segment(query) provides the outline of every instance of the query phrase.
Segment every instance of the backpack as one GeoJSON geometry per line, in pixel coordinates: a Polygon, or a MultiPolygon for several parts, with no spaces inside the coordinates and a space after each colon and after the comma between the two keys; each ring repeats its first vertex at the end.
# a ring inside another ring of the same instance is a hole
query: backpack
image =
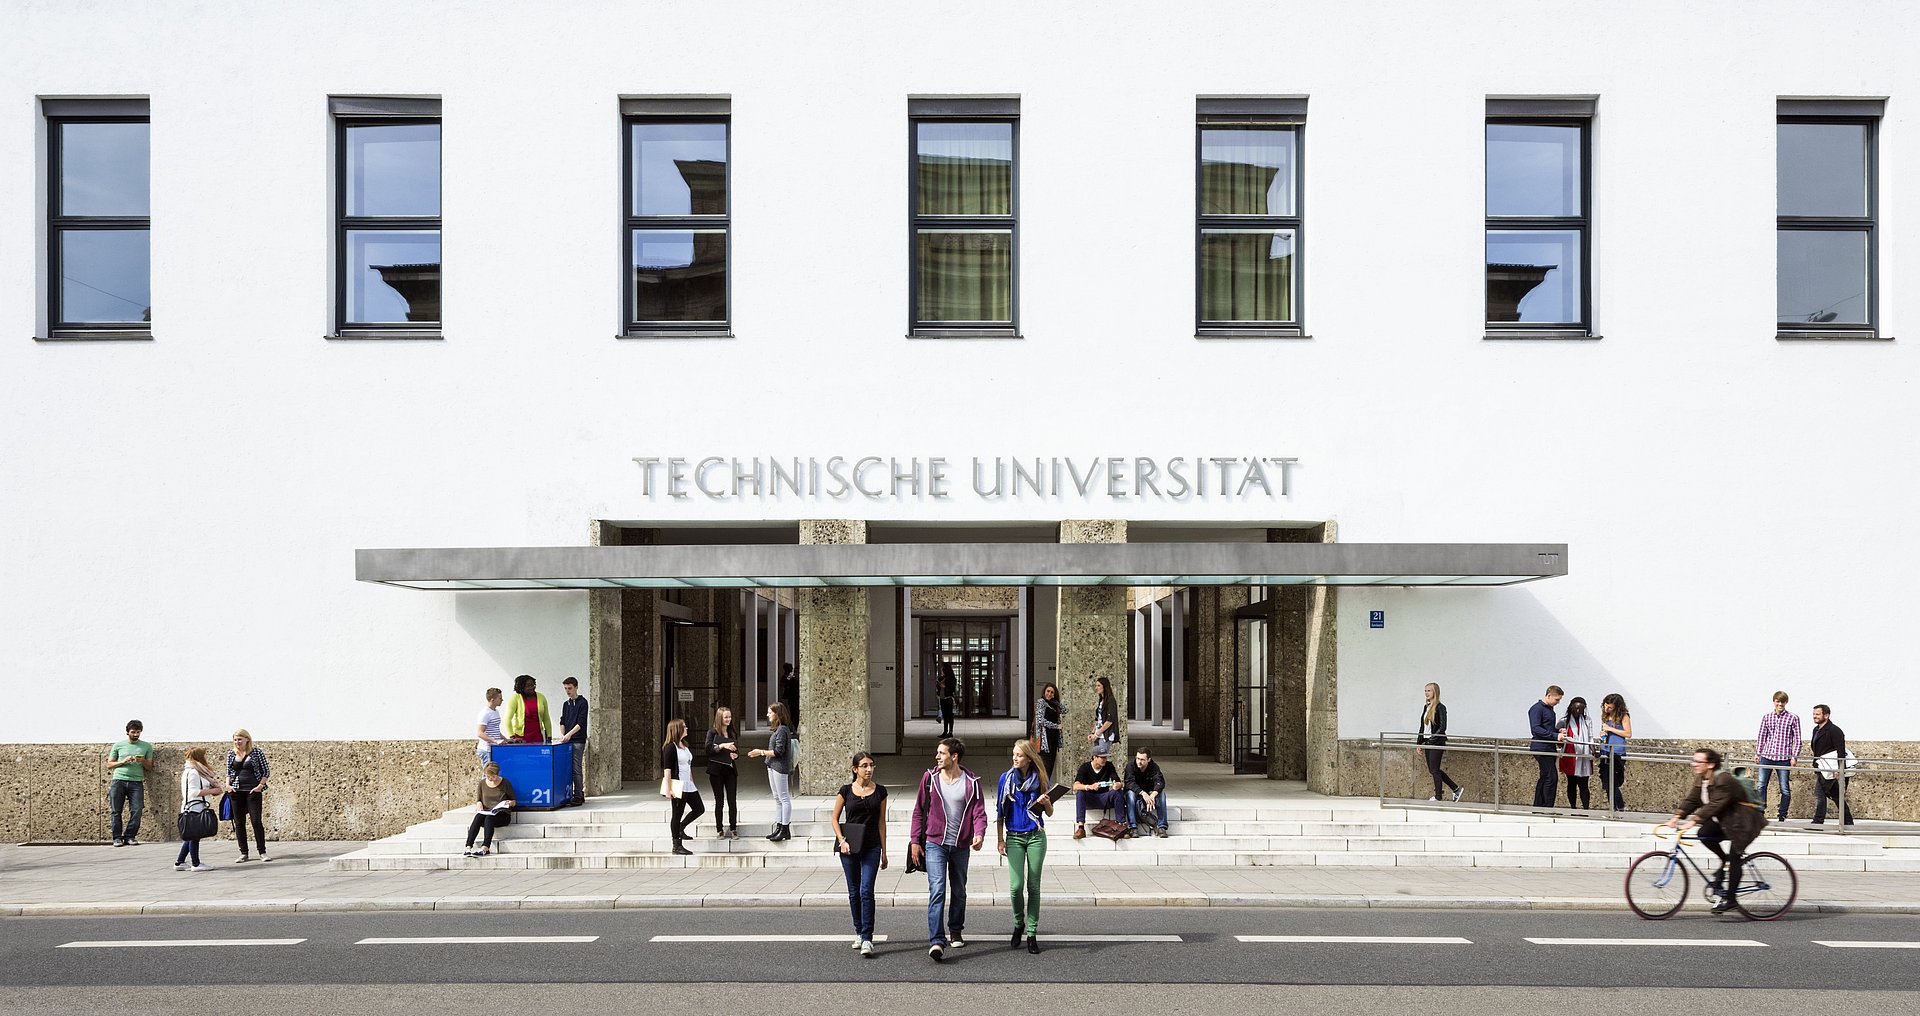
{"type": "Polygon", "coordinates": [[[1750,774],[1750,770],[1743,766],[1730,769],[1730,774],[1743,793],[1744,799],[1742,803],[1750,804],[1757,807],[1761,806],[1761,799],[1757,787],[1750,774]]]}

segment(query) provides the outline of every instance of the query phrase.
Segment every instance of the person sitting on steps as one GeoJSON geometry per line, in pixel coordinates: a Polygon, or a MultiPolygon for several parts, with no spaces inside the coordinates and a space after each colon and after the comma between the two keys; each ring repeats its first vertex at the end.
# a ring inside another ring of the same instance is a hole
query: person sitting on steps
{"type": "Polygon", "coordinates": [[[1142,746],[1136,749],[1133,765],[1127,767],[1124,779],[1129,807],[1128,834],[1130,838],[1140,835],[1140,822],[1143,817],[1153,817],[1155,821],[1152,830],[1157,837],[1168,837],[1168,825],[1164,775],[1147,747],[1142,746]]]}
{"type": "Polygon", "coordinates": [[[1082,764],[1076,774],[1072,789],[1076,791],[1076,821],[1073,839],[1085,839],[1085,818],[1089,805],[1097,809],[1108,809],[1116,820],[1130,816],[1127,794],[1120,774],[1115,771],[1110,762],[1110,748],[1104,743],[1097,743],[1092,756],[1087,763],[1082,764]]]}

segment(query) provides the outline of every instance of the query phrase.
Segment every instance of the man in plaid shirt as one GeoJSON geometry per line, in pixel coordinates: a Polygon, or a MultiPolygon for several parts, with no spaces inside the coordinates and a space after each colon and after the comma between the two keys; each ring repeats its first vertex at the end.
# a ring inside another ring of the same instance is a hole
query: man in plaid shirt
{"type": "Polygon", "coordinates": [[[1757,739],[1755,758],[1760,768],[1758,788],[1761,810],[1765,810],[1769,783],[1777,779],[1780,799],[1778,820],[1786,820],[1791,798],[1790,772],[1801,751],[1802,745],[1800,721],[1797,715],[1787,712],[1788,694],[1782,690],[1774,693],[1772,710],[1763,715],[1757,739]]]}

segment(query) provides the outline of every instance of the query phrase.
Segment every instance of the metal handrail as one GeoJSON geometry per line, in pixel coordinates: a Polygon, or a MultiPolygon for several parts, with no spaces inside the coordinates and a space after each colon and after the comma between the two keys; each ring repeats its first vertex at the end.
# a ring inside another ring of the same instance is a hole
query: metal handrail
{"type": "MultiPolygon", "coordinates": [[[[1563,749],[1564,742],[1555,742],[1555,748],[1537,751],[1529,746],[1533,738],[1499,738],[1482,735],[1444,735],[1447,743],[1438,745],[1421,742],[1419,733],[1407,731],[1382,731],[1373,745],[1378,757],[1379,801],[1411,799],[1390,799],[1386,792],[1386,756],[1389,749],[1407,749],[1488,754],[1493,756],[1493,781],[1491,810],[1497,813],[1505,811],[1501,793],[1502,757],[1513,755],[1556,758],[1568,757],[1563,749]]],[[[1851,831],[1845,820],[1848,782],[1866,776],[1920,776],[1920,759],[1864,758],[1850,754],[1842,761],[1846,766],[1838,787],[1835,832],[1844,836],[1851,831]]],[[[1692,764],[1692,751],[1680,754],[1634,750],[1633,761],[1661,764],[1692,764]]],[[[1613,808],[1613,795],[1603,789],[1608,818],[1615,818],[1627,812],[1613,808]]],[[[1777,768],[1812,770],[1821,779],[1815,759],[1809,757],[1803,765],[1777,768]]],[[[1728,758],[1723,763],[1730,769],[1742,765],[1757,769],[1757,763],[1728,758]]],[[[1562,812],[1562,808],[1540,809],[1529,806],[1519,809],[1527,813],[1562,812]]],[[[1596,739],[1583,743],[1604,747],[1606,742],[1596,739]]]]}

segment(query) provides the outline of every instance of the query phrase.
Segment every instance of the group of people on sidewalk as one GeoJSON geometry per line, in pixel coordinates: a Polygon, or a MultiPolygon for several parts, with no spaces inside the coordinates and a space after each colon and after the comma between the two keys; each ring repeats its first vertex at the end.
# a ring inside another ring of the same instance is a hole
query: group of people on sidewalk
{"type": "MultiPolygon", "coordinates": [[[[231,749],[226,754],[224,777],[214,769],[203,746],[188,747],[179,781],[178,831],[182,843],[174,866],[177,870],[212,871],[200,856],[201,841],[217,835],[219,820],[230,820],[239,851],[234,863],[249,862],[248,829],[250,822],[258,859],[269,861],[263,817],[264,796],[272,776],[266,755],[244,727],[233,732],[231,749]]],[[[114,847],[138,846],[147,780],[156,765],[154,745],[144,739],[144,723],[136,718],[125,725],[126,737],[110,746],[101,765],[111,773],[108,797],[111,842],[114,847]]]]}

